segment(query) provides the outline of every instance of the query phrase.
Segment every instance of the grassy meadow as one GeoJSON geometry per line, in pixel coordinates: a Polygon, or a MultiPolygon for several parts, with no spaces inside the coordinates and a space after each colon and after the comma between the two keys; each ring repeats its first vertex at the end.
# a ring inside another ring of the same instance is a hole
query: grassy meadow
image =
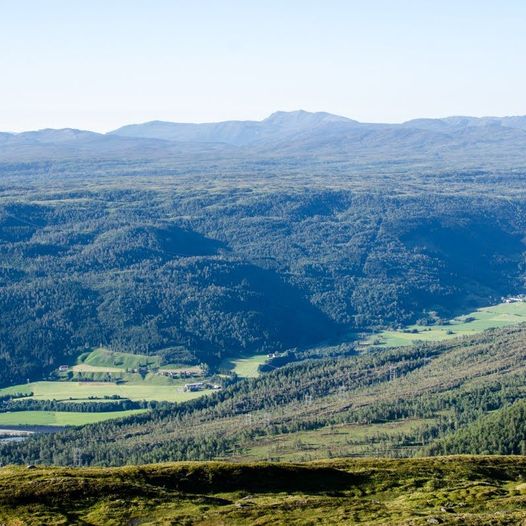
{"type": "Polygon", "coordinates": [[[117,396],[134,400],[181,402],[195,398],[212,391],[185,392],[182,386],[166,385],[158,385],[145,383],[131,384],[117,384],[109,382],[71,382],[49,381],[39,381],[0,389],[0,396],[10,394],[32,394],[31,398],[43,400],[81,400],[117,396]]]}
{"type": "Polygon", "coordinates": [[[193,462],[107,468],[3,467],[0,472],[0,521],[7,526],[89,524],[93,526],[152,525],[180,524],[202,526],[220,525],[243,526],[247,524],[301,526],[311,525],[422,526],[433,524],[481,526],[491,524],[497,526],[524,524],[526,518],[525,495],[526,459],[522,457],[481,456],[477,457],[461,456],[402,460],[384,459],[334,460],[311,463],[262,463],[242,464],[211,462],[193,462]]]}
{"type": "Polygon", "coordinates": [[[136,369],[140,367],[154,367],[159,368],[161,361],[160,356],[151,356],[111,351],[103,347],[99,347],[88,353],[84,354],[79,357],[77,365],[83,365],[111,371],[117,370],[136,369]]]}
{"type": "Polygon", "coordinates": [[[370,336],[362,343],[366,345],[379,345],[387,347],[395,347],[409,345],[419,341],[438,341],[476,334],[488,329],[506,327],[526,322],[526,302],[518,302],[516,303],[503,303],[493,306],[482,308],[470,313],[453,319],[447,324],[427,326],[411,325],[401,330],[387,330],[370,336]]]}
{"type": "Polygon", "coordinates": [[[268,358],[267,354],[255,354],[248,357],[243,357],[235,359],[226,359],[221,363],[220,368],[235,372],[240,378],[253,378],[259,376],[259,366],[265,363],[268,358]]]}

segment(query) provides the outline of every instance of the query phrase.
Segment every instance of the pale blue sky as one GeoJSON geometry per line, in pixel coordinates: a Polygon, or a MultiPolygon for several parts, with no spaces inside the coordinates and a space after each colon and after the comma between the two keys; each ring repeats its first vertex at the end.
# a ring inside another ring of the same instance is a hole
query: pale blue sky
{"type": "Polygon", "coordinates": [[[232,119],[261,119],[276,110],[323,110],[366,121],[400,121],[421,116],[526,114],[526,0],[362,0],[259,0],[0,0],[0,130],[20,130],[47,127],[76,127],[105,131],[126,123],[156,119],[199,122],[232,119]]]}

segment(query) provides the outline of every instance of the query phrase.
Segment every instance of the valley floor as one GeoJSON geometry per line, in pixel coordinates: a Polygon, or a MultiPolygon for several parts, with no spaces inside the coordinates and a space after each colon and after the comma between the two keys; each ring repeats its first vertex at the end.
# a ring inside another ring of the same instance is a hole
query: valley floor
{"type": "Polygon", "coordinates": [[[372,345],[383,347],[399,347],[421,342],[435,342],[478,334],[486,330],[517,325],[526,321],[526,302],[521,296],[519,301],[506,300],[501,303],[478,309],[467,314],[449,320],[444,323],[425,326],[415,324],[406,326],[399,330],[387,330],[372,335],[361,344],[366,347],[372,345]]]}
{"type": "MultiPolygon", "coordinates": [[[[37,381],[0,388],[0,396],[45,401],[101,403],[117,399],[134,401],[185,402],[215,392],[208,388],[190,392],[184,389],[185,384],[195,382],[216,382],[203,376],[200,367],[190,367],[179,364],[161,365],[160,357],[111,351],[103,346],[81,355],[74,366],[67,366],[64,373],[57,369],[54,381],[37,381]],[[180,372],[173,378],[161,372],[180,372]],[[142,367],[147,371],[142,376],[136,372],[142,367]]],[[[318,433],[299,433],[270,441],[255,443],[253,448],[237,460],[254,460],[263,459],[297,461],[311,460],[315,458],[354,455],[379,455],[388,453],[376,447],[378,433],[390,435],[405,431],[407,427],[433,423],[429,421],[414,419],[398,427],[379,425],[343,428],[327,437],[318,436],[318,433]]],[[[478,334],[490,329],[509,327],[526,322],[526,301],[521,297],[520,301],[506,302],[476,310],[443,323],[429,326],[411,325],[399,330],[387,331],[373,334],[358,343],[362,351],[367,352],[373,347],[377,350],[443,341],[478,334]]],[[[12,410],[8,408],[0,411],[0,425],[19,426],[76,426],[136,415],[138,409],[102,411],[94,413],[66,410],[12,410]]],[[[260,373],[259,367],[269,360],[268,354],[255,354],[222,360],[218,371],[235,373],[239,378],[257,378],[260,373]]],[[[323,357],[328,347],[313,348],[323,357]]]]}
{"type": "Polygon", "coordinates": [[[451,525],[518,525],[526,522],[526,458],[498,456],[459,456],[400,460],[386,459],[335,460],[312,463],[264,463],[242,464],[211,462],[176,463],[114,468],[83,468],[5,467],[0,470],[0,521],[7,526],[76,524],[81,525],[241,525],[309,525],[313,524],[412,525],[446,524],[451,525]]]}

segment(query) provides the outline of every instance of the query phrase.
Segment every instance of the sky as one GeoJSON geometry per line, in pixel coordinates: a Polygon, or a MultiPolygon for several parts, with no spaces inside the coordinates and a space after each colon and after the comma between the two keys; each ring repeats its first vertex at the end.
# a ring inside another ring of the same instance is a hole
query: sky
{"type": "Polygon", "coordinates": [[[206,122],[236,119],[261,119],[278,110],[326,111],[369,122],[399,122],[418,117],[440,117],[452,115],[526,115],[526,1],[522,0],[317,0],[0,0],[0,131],[72,127],[106,132],[127,123],[160,120],[184,122],[206,122]]]}

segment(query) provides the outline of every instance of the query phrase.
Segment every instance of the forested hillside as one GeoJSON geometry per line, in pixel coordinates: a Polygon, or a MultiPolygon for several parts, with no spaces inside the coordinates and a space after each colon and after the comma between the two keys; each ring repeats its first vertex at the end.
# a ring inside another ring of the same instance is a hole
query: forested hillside
{"type": "Polygon", "coordinates": [[[304,348],[357,331],[421,320],[425,323],[495,301],[522,288],[525,203],[496,197],[400,191],[391,195],[373,190],[301,187],[292,190],[279,183],[276,188],[236,189],[216,183],[212,192],[199,187],[198,182],[168,183],[162,189],[141,181],[125,180],[132,188],[120,190],[110,188],[119,180],[114,176],[89,188],[83,186],[57,192],[31,182],[32,191],[19,186],[27,180],[14,178],[4,189],[0,209],[0,308],[3,314],[0,329],[0,380],[4,384],[36,378],[101,342],[115,350],[145,353],[164,351],[181,363],[217,363],[226,355],[304,348]]]}
{"type": "Polygon", "coordinates": [[[431,445],[425,452],[433,455],[463,453],[470,453],[483,454],[489,452],[493,454],[520,455],[526,455],[526,404],[524,400],[520,400],[497,410],[449,436],[442,439],[431,445]]]}

